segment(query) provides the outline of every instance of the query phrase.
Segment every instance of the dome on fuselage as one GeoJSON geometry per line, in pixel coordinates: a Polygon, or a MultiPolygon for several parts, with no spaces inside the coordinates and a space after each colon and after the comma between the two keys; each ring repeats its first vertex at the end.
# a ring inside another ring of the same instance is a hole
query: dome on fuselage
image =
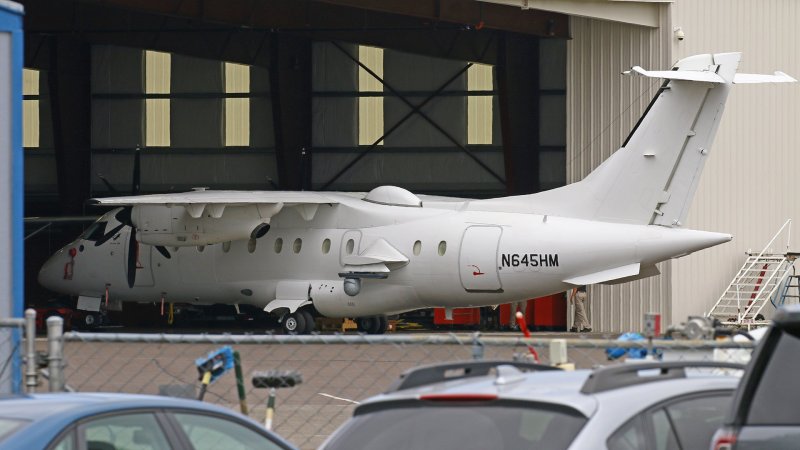
{"type": "Polygon", "coordinates": [[[422,202],[418,196],[403,188],[395,186],[381,186],[373,189],[364,197],[364,200],[369,202],[386,205],[412,207],[422,207],[422,202]]]}

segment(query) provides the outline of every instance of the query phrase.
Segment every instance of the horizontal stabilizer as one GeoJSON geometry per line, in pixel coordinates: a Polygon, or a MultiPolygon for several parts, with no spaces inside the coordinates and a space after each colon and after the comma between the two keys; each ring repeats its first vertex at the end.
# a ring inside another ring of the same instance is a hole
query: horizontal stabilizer
{"type": "Polygon", "coordinates": [[[651,71],[645,70],[639,66],[633,66],[630,70],[621,72],[626,75],[636,74],[647,77],[675,80],[694,81],[716,83],[725,83],[725,79],[719,75],[717,73],[705,70],[698,71],[692,70],[685,70],[679,71],[675,70],[665,71],[651,71]]]}
{"type": "Polygon", "coordinates": [[[639,274],[631,276],[608,281],[601,283],[607,285],[613,285],[625,283],[637,280],[659,275],[661,273],[655,265],[650,266],[646,266],[641,268],[639,274]]]}
{"type": "Polygon", "coordinates": [[[635,276],[640,273],[640,262],[628,265],[622,266],[572,278],[564,280],[563,282],[579,286],[582,285],[596,284],[618,279],[635,276]]]}
{"type": "Polygon", "coordinates": [[[774,75],[752,74],[739,73],[735,74],[733,81],[736,84],[774,83],[796,82],[796,79],[780,71],[776,71],[774,75]]]}

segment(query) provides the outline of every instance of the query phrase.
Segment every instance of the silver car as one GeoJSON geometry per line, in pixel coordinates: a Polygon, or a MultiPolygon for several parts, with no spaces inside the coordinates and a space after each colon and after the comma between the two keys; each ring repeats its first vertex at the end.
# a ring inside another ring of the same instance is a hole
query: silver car
{"type": "Polygon", "coordinates": [[[353,418],[338,429],[320,448],[326,450],[362,449],[443,450],[484,449],[652,449],[663,450],[708,448],[713,433],[722,422],[744,366],[728,363],[702,362],[654,362],[618,365],[594,370],[563,371],[538,364],[496,361],[470,361],[423,367],[406,372],[387,393],[370,398],[355,409],[353,418]]]}

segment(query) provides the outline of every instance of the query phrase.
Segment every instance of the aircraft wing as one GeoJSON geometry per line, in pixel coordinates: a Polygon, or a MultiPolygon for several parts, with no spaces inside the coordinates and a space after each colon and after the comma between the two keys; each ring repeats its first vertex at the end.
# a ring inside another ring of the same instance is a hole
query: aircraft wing
{"type": "Polygon", "coordinates": [[[91,199],[95,202],[102,205],[121,206],[150,205],[189,205],[194,204],[239,206],[244,205],[284,203],[288,205],[303,204],[337,204],[337,201],[321,193],[301,191],[230,191],[196,190],[191,192],[100,198],[91,199]]]}
{"type": "Polygon", "coordinates": [[[170,206],[175,205],[184,206],[191,217],[200,218],[206,210],[213,218],[220,218],[226,206],[257,206],[262,217],[272,217],[286,207],[294,207],[307,220],[312,219],[319,205],[325,204],[331,205],[339,202],[321,193],[301,191],[219,191],[199,189],[190,192],[102,198],[91,199],[98,204],[113,206],[170,206]]]}

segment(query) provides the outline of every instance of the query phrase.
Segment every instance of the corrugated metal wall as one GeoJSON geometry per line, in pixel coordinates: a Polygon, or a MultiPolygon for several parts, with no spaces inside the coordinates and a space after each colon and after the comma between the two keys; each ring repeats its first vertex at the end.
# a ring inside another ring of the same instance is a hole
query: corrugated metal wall
{"type": "MultiPolygon", "coordinates": [[[[635,64],[647,68],[665,68],[670,66],[670,40],[672,35],[667,6],[661,6],[660,14],[662,26],[656,29],[572,16],[570,23],[572,38],[567,45],[567,182],[573,182],[581,179],[619,148],[657,90],[659,81],[638,77],[626,77],[618,74],[635,64]]],[[[670,280],[671,270],[669,263],[658,265],[663,275],[617,286],[592,286],[589,291],[591,320],[594,330],[610,331],[637,330],[642,328],[642,317],[645,312],[660,312],[665,322],[670,323],[671,317],[670,298],[671,284],[670,280]]]]}
{"type": "MultiPolygon", "coordinates": [[[[673,318],[683,321],[688,314],[700,314],[709,310],[743,262],[747,249],[760,250],[788,217],[794,219],[794,236],[800,231],[800,199],[797,195],[797,172],[800,167],[800,126],[800,84],[777,85],[737,85],[731,94],[715,141],[686,224],[690,228],[726,232],[734,234],[734,241],[678,260],[673,266],[673,318]]],[[[800,78],[800,38],[797,27],[800,20],[800,3],[795,0],[677,0],[672,7],[673,23],[685,32],[685,41],[672,40],[674,59],[698,53],[743,51],[740,72],[767,73],[779,70],[800,78]]]]}

